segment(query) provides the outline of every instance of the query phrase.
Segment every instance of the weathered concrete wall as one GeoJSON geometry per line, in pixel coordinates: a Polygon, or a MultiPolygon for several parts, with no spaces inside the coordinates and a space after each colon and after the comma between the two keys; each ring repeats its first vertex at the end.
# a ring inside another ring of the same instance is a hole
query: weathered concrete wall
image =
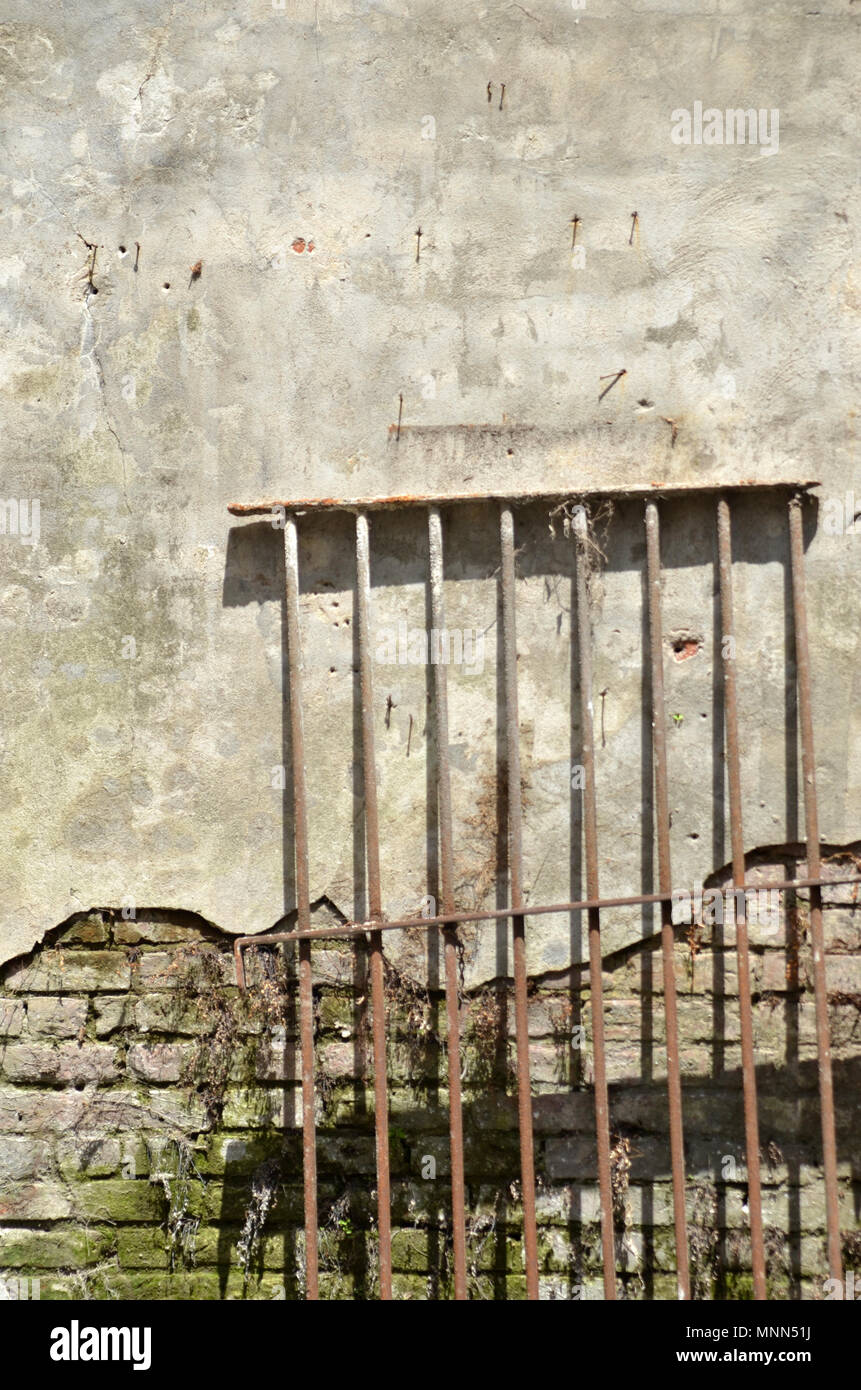
{"type": "MultiPolygon", "coordinates": [[[[302,1175],[294,959],[248,956],[250,995],[237,997],[228,938],[193,920],[162,913],[129,920],[82,914],[35,953],[6,966],[0,988],[0,1272],[6,1280],[39,1280],[41,1297],[220,1298],[302,1295],[302,1175]]],[[[754,944],[755,1033],[770,1297],[822,1298],[827,1291],[814,1020],[806,904],[802,901],[780,931],[754,944]]],[[[701,928],[677,946],[691,1259],[696,1298],[751,1296],[736,967],[732,929],[710,934],[701,928]]],[[[661,972],[655,941],[616,954],[604,975],[618,1281],[620,1297],[676,1298],[668,1142],[661,972]]],[[[542,1298],[602,1297],[592,1077],[591,1008],[587,972],[537,979],[529,1003],[542,1298]]],[[[315,948],[318,1157],[322,1292],[327,1298],[374,1297],[376,1275],[372,1058],[365,953],[341,942],[315,948]]],[[[410,974],[387,970],[395,1289],[398,1297],[427,1298],[449,1289],[449,1154],[443,1002],[410,974]]],[[[463,997],[464,1115],[471,1297],[524,1297],[511,994],[486,986],[463,997]]],[[[861,987],[861,912],[844,886],[826,891],[827,962],[834,1047],[842,1235],[847,1269],[861,1270],[856,1214],[861,1193],[857,1156],[861,987]]],[[[772,860],[761,867],[773,876],[791,865],[772,860]]]]}
{"type": "MultiPolygon", "coordinates": [[[[92,9],[10,3],[0,30],[4,443],[3,498],[40,500],[39,544],[1,536],[0,649],[4,679],[1,952],[10,958],[74,912],[129,902],[195,912],[230,932],[266,930],[293,906],[282,863],[284,807],[271,770],[283,761],[279,536],[266,526],[229,526],[226,502],[270,495],[728,479],[788,475],[823,480],[823,497],[861,491],[849,390],[858,289],[853,257],[857,211],[852,108],[858,20],[847,3],[700,6],[596,0],[467,10],[446,0],[357,4],[328,0],[183,5],[129,0],[92,9]],[[671,113],[694,104],[779,110],[779,147],[674,144],[671,113]],[[599,404],[600,376],[625,367],[627,374],[599,404]],[[405,434],[388,433],[403,393],[405,434]]],[[[521,537],[524,768],[534,790],[527,814],[527,884],[535,898],[571,888],[569,590],[553,578],[571,562],[537,515],[521,537]]],[[[351,597],[343,528],[333,523],[307,544],[303,616],[314,656],[309,665],[312,887],[349,917],[356,909],[351,597]]],[[[797,784],[783,679],[785,550],[776,526],[743,520],[739,629],[749,847],[798,839],[797,784]]],[[[675,865],[686,884],[727,859],[712,789],[722,781],[713,696],[712,558],[704,519],[668,558],[665,626],[703,632],[704,652],[672,673],[675,865]]],[[[627,559],[610,564],[596,621],[597,679],[610,689],[598,772],[602,821],[627,835],[604,869],[606,890],[639,891],[649,855],[641,822],[641,536],[630,510],[614,537],[627,559]]],[[[856,839],[859,825],[859,536],[824,536],[821,524],[809,551],[823,835],[833,845],[856,839]]],[[[425,675],[408,671],[388,730],[378,675],[386,900],[425,894],[425,675]]],[[[457,834],[495,772],[493,631],[484,675],[453,689],[457,834]]],[[[375,534],[375,619],[391,624],[424,607],[416,534],[383,524],[375,534]]],[[[451,540],[452,565],[477,583],[452,585],[451,607],[470,628],[494,619],[492,524],[472,517],[451,540]]],[[[551,924],[535,940],[533,969],[580,950],[551,924]]],[[[640,935],[640,922],[619,925],[615,943],[640,935]]]]}
{"type": "MultiPolygon", "coordinates": [[[[821,482],[806,523],[821,833],[830,865],[856,864],[861,825],[861,536],[834,518],[861,508],[851,361],[859,309],[855,116],[858,18],[849,0],[764,4],[562,0],[470,10],[446,0],[255,0],[193,5],[126,0],[93,9],[11,2],[0,25],[3,457],[0,495],[0,657],[4,678],[1,904],[0,1268],[39,1278],[50,1292],[213,1297],[246,1289],[239,1259],[247,1213],[279,1189],[251,1284],[258,1295],[298,1291],[301,1273],[291,974],[257,1015],[236,1002],[228,946],[232,933],[265,931],[294,911],[288,741],[284,732],[283,536],[267,522],[232,521],[226,504],[266,497],[646,488],[787,479],[821,482]],[[754,143],[677,143],[678,111],[761,110],[754,143]]],[[[571,544],[544,504],[517,510],[520,714],[525,806],[525,886],[530,902],[566,900],[582,892],[581,802],[570,776],[580,757],[571,544]]],[[[729,856],[712,503],[695,499],[663,507],[664,613],[673,875],[680,889],[724,871],[729,856]]],[[[593,1287],[597,1265],[582,922],[532,919],[528,948],[545,1297],[593,1287]],[[582,1019],[586,1050],[569,1046],[582,1019]]],[[[301,520],[312,897],[322,918],[365,913],[350,519],[301,520]]],[[[733,511],[746,847],[754,864],[795,870],[803,833],[783,503],[747,496],[733,511]]],[[[823,1219],[804,916],[793,909],[791,936],[754,935],[757,1045],[771,1279],[775,1295],[821,1292],[823,1219]]],[[[654,913],[604,913],[612,1114],[618,1195],[619,1274],[630,1294],[673,1295],[658,971],[652,971],[654,913]]],[[[597,527],[605,555],[592,579],[601,891],[628,895],[653,888],[653,827],[644,651],[642,502],[626,498],[597,527]]],[[[678,942],[694,1260],[700,1292],[748,1292],[732,935],[678,942]]],[[[483,633],[482,662],[449,670],[458,903],[504,898],[495,508],[468,506],[446,529],[446,605],[450,627],[483,633]]],[[[445,1103],[438,1043],[435,937],[388,938],[390,1001],[403,1018],[390,1055],[399,1291],[419,1296],[445,1285],[445,1103]],[[438,1159],[435,1183],[421,1177],[422,1155],[438,1159]]],[[[371,1128],[361,962],[340,948],[319,951],[321,1196],[330,1294],[372,1293],[371,1128]]],[[[521,1292],[507,1017],[495,986],[511,965],[505,929],[464,929],[472,1292],[521,1292]]],[[[375,651],[384,903],[400,916],[435,892],[427,667],[387,663],[375,651]]],[[[858,929],[846,890],[828,922],[846,1266],[856,1269],[858,929]]],[[[373,611],[377,631],[427,626],[426,539],[418,512],[372,520],[373,611]]]]}

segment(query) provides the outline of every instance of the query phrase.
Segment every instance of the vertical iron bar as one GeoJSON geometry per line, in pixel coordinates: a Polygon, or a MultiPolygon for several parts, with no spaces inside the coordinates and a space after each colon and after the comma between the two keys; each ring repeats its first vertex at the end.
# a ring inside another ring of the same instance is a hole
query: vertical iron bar
{"type": "MultiPolygon", "coordinates": [[[[429,660],[435,654],[439,659],[433,662],[439,837],[439,873],[443,915],[454,910],[454,871],[447,690],[447,671],[443,660],[445,621],[443,590],[443,544],[440,510],[433,505],[428,512],[429,559],[432,628],[440,635],[435,649],[432,634],[429,643],[429,660]]],[[[467,1299],[464,1155],[461,1086],[461,1068],[457,938],[456,927],[447,924],[443,927],[447,1024],[454,1277],[455,1300],[467,1299]]]]}
{"type": "Polygon", "coordinates": [[[519,1122],[525,1258],[528,1300],[537,1300],[539,1295],[532,1111],[529,1050],[525,924],[523,905],[521,768],[520,763],[515,598],[514,527],[511,507],[503,502],[500,511],[502,610],[508,793],[509,863],[513,940],[519,1122]]]}
{"type": "MultiPolygon", "coordinates": [[[[292,775],[293,785],[296,901],[298,929],[303,930],[310,928],[310,903],[304,737],[302,702],[302,653],[299,622],[298,542],[295,518],[288,515],[285,521],[285,563],[292,775]]],[[[299,941],[299,986],[303,1119],[303,1167],[306,1261],[306,1298],[313,1301],[319,1298],[314,1066],[314,1019],[311,950],[311,940],[299,941]]]]}
{"type": "Polygon", "coordinates": [[[758,1119],[747,915],[745,889],[745,861],[742,812],[740,756],[736,680],[736,661],[732,574],[731,517],[728,500],[720,498],[717,504],[718,553],[726,751],[734,889],[743,891],[734,895],[738,970],[744,1109],[754,1296],[758,1301],[767,1299],[766,1267],[763,1229],[758,1119]]]}
{"type": "MultiPolygon", "coordinates": [[[[664,894],[672,892],[666,738],[666,718],[664,694],[659,522],[656,503],[647,502],[645,512],[647,551],[648,606],[651,670],[655,813],[658,845],[659,890],[664,894]]],[[[667,1045],[667,1073],[676,1255],[679,1299],[690,1299],[690,1285],[685,1196],[685,1170],[676,989],[674,966],[674,936],[671,901],[661,902],[663,972],[667,1045]]]]}
{"type": "MultiPolygon", "coordinates": [[[[581,727],[581,753],[585,777],[583,818],[585,846],[587,897],[598,898],[599,887],[593,712],[593,681],[591,627],[587,575],[588,528],[585,508],[579,506],[574,512],[578,651],[581,727]]],[[[592,907],[588,912],[591,1001],[596,1131],[601,1217],[604,1295],[608,1301],[616,1298],[615,1268],[615,1245],[610,1155],[609,1110],[606,1072],[600,910],[592,907]]]]}
{"type": "MultiPolygon", "coordinates": [[[[832,1279],[843,1280],[839,1211],[835,1118],[821,887],[812,887],[810,891],[810,918],[813,961],[820,1103],[826,1202],[829,1270],[832,1279]]],[[[801,497],[795,496],[789,502],[789,521],[794,628],[806,828],[808,877],[820,878],[821,867],[807,618],[802,509],[801,497]]]]}
{"type": "MultiPolygon", "coordinates": [[[[382,913],[378,810],[374,726],[374,699],[370,652],[370,563],[368,518],[360,511],[356,517],[356,551],[359,655],[360,669],[365,840],[368,892],[368,916],[370,920],[380,920],[382,913]]],[[[385,996],[382,933],[374,930],[370,935],[370,960],[374,1069],[376,1158],[380,1287],[380,1298],[385,1301],[392,1299],[391,1202],[388,1118],[385,996]]]]}

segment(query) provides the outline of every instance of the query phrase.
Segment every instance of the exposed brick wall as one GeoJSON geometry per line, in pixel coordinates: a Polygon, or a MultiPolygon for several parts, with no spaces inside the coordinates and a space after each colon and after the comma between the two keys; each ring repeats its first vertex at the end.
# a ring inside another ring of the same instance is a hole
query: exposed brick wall
{"type": "MultiPolygon", "coordinates": [[[[291,955],[248,956],[251,991],[246,1001],[236,991],[230,940],[187,914],[140,913],[134,922],[108,912],[77,917],[29,956],[4,968],[0,993],[0,1273],[40,1280],[41,1297],[272,1298],[302,1295],[302,1171],[294,967],[291,955]]],[[[820,1167],[814,1017],[803,901],[775,935],[753,939],[755,1017],[766,1228],[774,1297],[821,1297],[824,1268],[824,1194],[820,1167]]],[[[718,933],[680,931],[676,950],[693,1265],[698,1296],[749,1294],[737,982],[731,926],[718,933]]],[[[660,952],[655,938],[605,962],[606,1015],[620,1288],[630,1297],[675,1298],[660,952]]],[[[533,982],[529,1004],[543,1297],[600,1296],[600,1249],[591,1077],[589,977],[574,972],[533,982]]],[[[373,1091],[364,950],[332,941],[315,946],[321,1282],[324,1297],[373,1297],[375,1292],[373,1091]]],[[[416,930],[416,972],[388,972],[395,1285],[397,1295],[420,1299],[450,1292],[445,1216],[449,1201],[443,1002],[420,986],[424,933],[416,930]]],[[[521,1297],[525,1291],[519,1235],[518,1161],[511,991],[488,988],[463,1000],[465,1122],[471,1292],[478,1297],[521,1297]]],[[[848,1267],[861,1268],[861,1175],[857,1155],[861,1060],[861,917],[847,888],[833,888],[826,913],[844,1238],[848,1267]]]]}

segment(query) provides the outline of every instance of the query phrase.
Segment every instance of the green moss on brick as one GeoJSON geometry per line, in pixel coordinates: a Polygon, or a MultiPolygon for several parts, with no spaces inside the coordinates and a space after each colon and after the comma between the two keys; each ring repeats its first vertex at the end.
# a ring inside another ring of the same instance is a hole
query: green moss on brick
{"type": "Polygon", "coordinates": [[[752,1275],[745,1272],[735,1271],[728,1271],[723,1274],[721,1279],[722,1289],[722,1297],[729,1301],[745,1301],[752,1300],[754,1296],[753,1280],[752,1275]]]}
{"type": "Polygon", "coordinates": [[[32,1229],[24,1228],[0,1230],[0,1268],[23,1270],[32,1273],[47,1269],[79,1268],[98,1263],[114,1246],[117,1238],[115,1232],[109,1229],[91,1228],[84,1230],[77,1226],[53,1225],[46,1229],[32,1229]]]}

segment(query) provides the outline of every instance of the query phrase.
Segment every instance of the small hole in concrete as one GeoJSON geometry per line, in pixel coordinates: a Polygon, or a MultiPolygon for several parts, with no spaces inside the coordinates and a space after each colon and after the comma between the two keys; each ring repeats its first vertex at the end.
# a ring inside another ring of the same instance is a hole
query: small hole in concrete
{"type": "Polygon", "coordinates": [[[170,289],[170,282],[164,282],[163,287],[164,290],[167,291],[170,289]]]}
{"type": "Polygon", "coordinates": [[[671,637],[670,642],[675,659],[680,662],[695,656],[700,650],[702,639],[690,633],[676,633],[671,637]]]}
{"type": "Polygon", "coordinates": [[[118,251],[121,256],[124,256],[126,253],[126,248],[123,244],[118,247],[118,251]]]}

